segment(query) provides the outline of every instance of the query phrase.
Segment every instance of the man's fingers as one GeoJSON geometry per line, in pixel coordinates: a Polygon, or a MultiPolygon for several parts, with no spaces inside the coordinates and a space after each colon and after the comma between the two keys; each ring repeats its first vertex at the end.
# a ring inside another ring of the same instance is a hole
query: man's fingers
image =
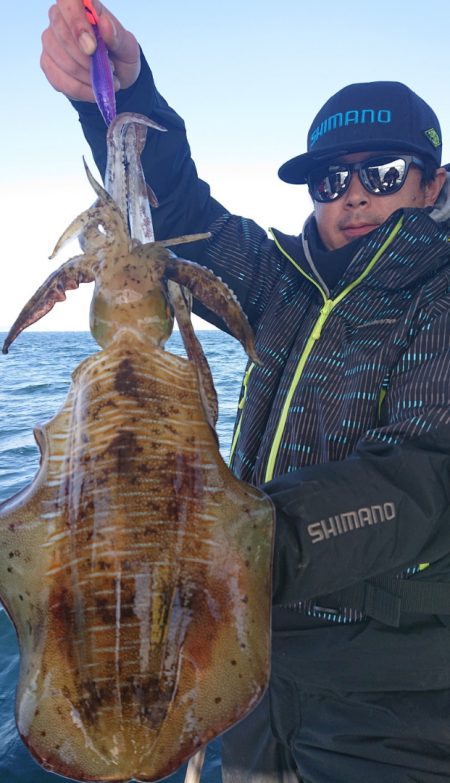
{"type": "MultiPolygon", "coordinates": [[[[49,26],[42,36],[43,51],[41,61],[41,66],[47,78],[54,88],[73,98],[81,100],[93,100],[92,92],[90,88],[90,56],[96,49],[96,40],[91,25],[87,18],[82,0],[57,0],[49,9],[49,26]]],[[[140,53],[139,46],[134,36],[126,30],[116,18],[97,0],[92,1],[98,17],[98,26],[109,52],[115,75],[115,86],[125,88],[131,86],[138,77],[140,69],[140,53]]]]}
{"type": "MultiPolygon", "coordinates": [[[[60,40],[56,37],[52,28],[48,28],[44,32],[42,36],[43,51],[53,63],[55,67],[57,66],[62,72],[87,85],[91,84],[90,73],[90,58],[86,56],[80,57],[78,52],[78,58],[74,59],[72,46],[69,49],[62,46],[60,40]]],[[[48,61],[44,59],[44,63],[48,61]]]]}
{"type": "Polygon", "coordinates": [[[56,6],[52,6],[50,12],[54,15],[51,18],[52,24],[57,25],[57,34],[61,35],[61,38],[68,46],[72,40],[83,55],[89,55],[93,54],[96,48],[96,41],[91,25],[86,16],[82,0],[56,0],[56,6]]]}
{"type": "MultiPolygon", "coordinates": [[[[74,61],[85,67],[89,61],[89,55],[81,49],[82,42],[79,38],[75,29],[71,27],[58,5],[53,5],[49,10],[49,16],[50,24],[48,29],[52,35],[54,40],[58,42],[61,51],[66,51],[74,61]]],[[[92,31],[83,30],[81,35],[87,35],[92,36],[92,31]]],[[[95,50],[95,35],[93,50],[95,50]]]]}
{"type": "Polygon", "coordinates": [[[103,9],[98,16],[98,24],[100,32],[110,52],[119,55],[121,60],[126,61],[134,61],[136,58],[136,42],[133,35],[126,30],[115,16],[103,9]]]}
{"type": "Polygon", "coordinates": [[[104,8],[99,2],[94,3],[95,8],[99,7],[98,16],[98,23],[100,32],[108,49],[115,68],[115,72],[122,88],[130,87],[138,77],[140,69],[140,50],[136,38],[128,31],[124,28],[117,18],[104,8]]]}
{"type": "Polygon", "coordinates": [[[42,34],[42,52],[40,64],[43,71],[51,85],[57,90],[75,99],[93,101],[94,97],[91,88],[90,65],[90,58],[81,52],[57,6],[53,5],[49,12],[50,25],[42,34]]]}
{"type": "Polygon", "coordinates": [[[45,74],[47,79],[54,89],[75,100],[91,102],[95,102],[95,98],[93,94],[92,88],[89,83],[87,84],[62,71],[59,67],[46,52],[43,52],[40,61],[41,67],[45,74]]]}

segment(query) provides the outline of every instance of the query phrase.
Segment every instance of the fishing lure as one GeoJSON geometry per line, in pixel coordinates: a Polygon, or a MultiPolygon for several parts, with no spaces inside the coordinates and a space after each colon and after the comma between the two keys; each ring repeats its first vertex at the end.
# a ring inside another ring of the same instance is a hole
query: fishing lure
{"type": "Polygon", "coordinates": [[[108,55],[108,51],[104,41],[100,33],[98,25],[98,16],[92,4],[91,0],[83,0],[84,7],[87,18],[91,25],[95,36],[97,45],[94,53],[91,57],[91,81],[95,98],[100,111],[107,125],[110,124],[116,115],[116,106],[113,76],[112,70],[108,55]]]}

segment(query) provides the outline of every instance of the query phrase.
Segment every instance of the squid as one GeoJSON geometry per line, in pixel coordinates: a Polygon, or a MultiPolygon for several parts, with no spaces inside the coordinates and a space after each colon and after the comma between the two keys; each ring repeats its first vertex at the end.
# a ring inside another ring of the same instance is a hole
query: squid
{"type": "Polygon", "coordinates": [[[78,781],[154,781],[169,775],[212,739],[251,712],[265,691],[270,669],[271,566],[274,517],[271,501],[260,490],[235,478],[221,456],[215,431],[217,404],[211,373],[189,318],[192,295],[217,314],[255,362],[259,362],[251,329],[232,291],[209,270],[175,255],[173,248],[194,241],[208,242],[208,234],[154,240],[148,190],[139,161],[146,134],[164,131],[142,115],[120,114],[108,128],[108,159],[105,188],[85,169],[96,196],[95,203],[75,219],[58,241],[53,256],[72,236],[78,236],[82,252],[54,271],[26,304],[4,342],[5,353],[20,333],[65,299],[66,291],[94,282],[89,327],[100,349],[75,368],[67,398],[54,418],[34,430],[41,457],[39,469],[31,485],[0,505],[0,598],[17,630],[21,659],[15,716],[19,733],[36,760],[48,770],[78,781]],[[186,356],[177,356],[164,349],[176,315],[186,348],[186,356]]]}

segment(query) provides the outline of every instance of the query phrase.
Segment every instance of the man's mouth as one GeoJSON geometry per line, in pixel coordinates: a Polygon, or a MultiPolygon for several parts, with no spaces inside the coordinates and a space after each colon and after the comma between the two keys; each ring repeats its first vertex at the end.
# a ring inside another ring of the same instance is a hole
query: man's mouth
{"type": "Polygon", "coordinates": [[[360,236],[364,235],[372,231],[378,227],[378,224],[366,223],[359,224],[350,224],[342,226],[341,230],[347,237],[356,238],[360,236]]]}

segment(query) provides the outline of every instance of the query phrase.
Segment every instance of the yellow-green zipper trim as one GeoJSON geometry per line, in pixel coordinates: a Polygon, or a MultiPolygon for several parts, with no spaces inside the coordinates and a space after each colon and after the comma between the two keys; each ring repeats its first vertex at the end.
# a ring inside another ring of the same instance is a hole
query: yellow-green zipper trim
{"type": "Polygon", "coordinates": [[[286,423],[291,402],[309,356],[316,342],[320,337],[324,325],[332,310],[366,277],[398,233],[403,223],[403,215],[396,224],[388,237],[359,277],[355,280],[334,299],[328,299],[325,293],[318,283],[301,268],[281,246],[271,229],[270,232],[279,250],[298,270],[302,275],[315,285],[320,292],[324,301],[324,304],[314,325],[298,363],[297,367],[283,406],[275,433],[266,468],[265,481],[270,481],[273,477],[275,465],[286,423]]]}
{"type": "Polygon", "coordinates": [[[378,406],[378,420],[380,420],[381,416],[381,412],[383,403],[387,393],[387,389],[386,388],[382,388],[379,395],[378,406]]]}
{"type": "Polygon", "coordinates": [[[241,428],[242,416],[242,409],[244,408],[247,396],[248,383],[251,373],[256,365],[252,362],[245,373],[242,384],[243,389],[242,396],[239,403],[238,408],[240,412],[240,416],[236,426],[230,450],[229,459],[229,463],[230,465],[233,456],[241,428]]]}

